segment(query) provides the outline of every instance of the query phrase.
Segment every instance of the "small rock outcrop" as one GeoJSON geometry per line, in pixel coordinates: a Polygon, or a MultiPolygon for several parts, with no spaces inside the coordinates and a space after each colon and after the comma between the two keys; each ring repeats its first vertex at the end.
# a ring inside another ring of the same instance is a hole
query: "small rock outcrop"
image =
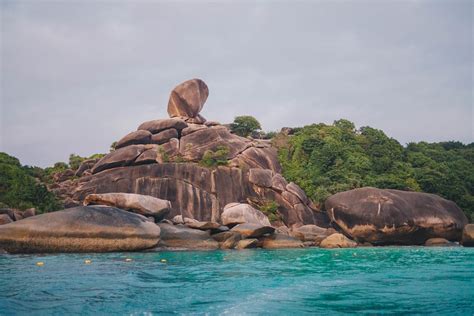
{"type": "Polygon", "coordinates": [[[293,237],[287,235],[275,233],[262,239],[262,248],[266,249],[270,249],[293,248],[300,248],[304,247],[304,243],[299,240],[293,237]]]}
{"type": "Polygon", "coordinates": [[[455,243],[451,242],[446,239],[442,238],[431,238],[427,240],[424,245],[430,247],[437,247],[452,246],[456,245],[455,243]]]}
{"type": "Polygon", "coordinates": [[[351,240],[342,234],[338,233],[336,233],[327,237],[323,240],[321,242],[319,246],[319,247],[324,248],[350,248],[357,247],[357,242],[351,240]]]}
{"type": "Polygon", "coordinates": [[[467,218],[459,207],[453,202],[432,194],[394,190],[386,190],[367,187],[339,193],[328,198],[325,203],[325,207],[331,220],[335,224],[347,235],[360,242],[369,242],[375,245],[396,244],[423,244],[427,239],[438,237],[453,241],[460,241],[463,227],[468,223],[467,218]]]}
{"type": "Polygon", "coordinates": [[[157,222],[165,218],[171,210],[171,204],[168,200],[163,200],[150,196],[126,193],[107,193],[103,194],[89,194],[84,200],[83,205],[104,205],[111,206],[133,212],[145,216],[152,216],[157,222]]]}
{"type": "Polygon", "coordinates": [[[243,203],[230,203],[224,207],[224,211],[221,215],[221,220],[223,225],[234,226],[238,224],[248,223],[253,224],[257,224],[263,226],[271,226],[270,222],[267,216],[260,211],[252,207],[251,205],[243,203]]]}
{"type": "Polygon", "coordinates": [[[232,232],[236,232],[242,235],[242,237],[247,238],[258,238],[268,234],[272,234],[275,230],[275,228],[270,226],[265,226],[257,224],[245,223],[243,224],[239,224],[231,229],[232,232]]]}
{"type": "Polygon", "coordinates": [[[154,247],[158,244],[160,236],[160,228],[142,216],[111,207],[97,206],[83,206],[31,217],[12,223],[0,226],[0,247],[10,253],[95,252],[132,251],[142,250],[154,247]]]}
{"type": "Polygon", "coordinates": [[[464,227],[462,235],[462,239],[461,242],[463,246],[468,247],[474,247],[474,224],[469,224],[464,227]]]}
{"type": "Polygon", "coordinates": [[[218,242],[213,239],[208,232],[190,228],[182,225],[172,225],[165,223],[159,223],[158,225],[161,230],[161,240],[158,246],[160,247],[181,250],[214,250],[219,248],[218,242]]]}

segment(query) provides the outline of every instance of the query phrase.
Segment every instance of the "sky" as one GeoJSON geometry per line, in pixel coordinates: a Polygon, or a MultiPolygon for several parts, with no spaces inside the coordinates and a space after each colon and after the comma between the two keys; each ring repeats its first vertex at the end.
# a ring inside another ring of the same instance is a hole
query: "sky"
{"type": "Polygon", "coordinates": [[[83,156],[107,152],[111,143],[137,128],[144,121],[168,117],[166,109],[170,92],[179,83],[192,78],[202,78],[211,90],[201,114],[209,120],[230,123],[237,115],[252,115],[260,121],[265,131],[275,131],[287,126],[300,126],[322,122],[329,124],[340,118],[350,119],[359,127],[368,125],[380,129],[403,144],[414,141],[441,141],[456,140],[469,143],[474,141],[473,117],[473,4],[470,0],[430,1],[403,0],[397,1],[174,1],[16,1],[0,0],[1,19],[0,150],[15,156],[24,164],[46,167],[60,161],[67,161],[71,152],[83,156]]]}

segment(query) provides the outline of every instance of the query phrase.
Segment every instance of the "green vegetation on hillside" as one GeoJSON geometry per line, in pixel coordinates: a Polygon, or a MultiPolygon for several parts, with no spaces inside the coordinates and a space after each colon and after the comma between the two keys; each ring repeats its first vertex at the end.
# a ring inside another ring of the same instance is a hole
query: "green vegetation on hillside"
{"type": "Polygon", "coordinates": [[[474,143],[467,145],[457,142],[426,143],[428,142],[411,143],[404,147],[397,141],[385,135],[383,131],[368,127],[355,128],[354,124],[348,120],[340,119],[331,125],[315,124],[296,129],[294,135],[290,136],[280,133],[272,140],[279,150],[279,157],[285,177],[301,186],[312,199],[321,205],[328,196],[338,192],[365,186],[420,191],[437,194],[458,204],[472,222],[474,218],[474,143]]]}
{"type": "Polygon", "coordinates": [[[33,207],[41,212],[54,211],[60,209],[60,204],[55,197],[40,180],[43,172],[41,168],[24,166],[20,164],[19,160],[0,151],[0,206],[7,207],[17,208],[22,210],[33,207]]]}

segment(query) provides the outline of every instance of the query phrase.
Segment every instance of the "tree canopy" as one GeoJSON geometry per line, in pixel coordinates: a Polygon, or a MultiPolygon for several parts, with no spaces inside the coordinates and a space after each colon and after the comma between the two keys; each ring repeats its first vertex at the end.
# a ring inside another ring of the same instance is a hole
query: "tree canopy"
{"type": "Polygon", "coordinates": [[[41,168],[34,167],[22,166],[17,158],[10,156],[6,153],[0,152],[0,204],[4,207],[8,207],[17,208],[22,210],[33,207],[37,209],[41,212],[59,210],[60,205],[53,193],[49,192],[46,186],[42,183],[38,177],[42,172],[41,168]]]}
{"type": "Polygon", "coordinates": [[[231,131],[236,134],[243,137],[246,137],[250,135],[254,132],[261,130],[261,126],[257,119],[251,116],[237,116],[231,124],[230,127],[231,131]]]}
{"type": "Polygon", "coordinates": [[[338,192],[365,186],[427,192],[437,194],[455,202],[461,207],[471,221],[474,219],[474,143],[467,145],[457,142],[425,143],[427,142],[411,143],[404,147],[396,140],[387,136],[383,131],[366,126],[359,129],[350,121],[341,119],[331,125],[315,124],[296,129],[295,135],[289,136],[281,133],[273,139],[279,150],[279,157],[285,177],[301,186],[312,199],[322,205],[327,197],[338,192]]]}

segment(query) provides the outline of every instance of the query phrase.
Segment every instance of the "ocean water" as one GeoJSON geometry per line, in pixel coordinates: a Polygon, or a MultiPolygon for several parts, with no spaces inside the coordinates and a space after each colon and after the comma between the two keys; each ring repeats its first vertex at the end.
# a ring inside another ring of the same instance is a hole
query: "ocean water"
{"type": "Polygon", "coordinates": [[[379,247],[375,248],[342,249],[328,250],[320,249],[220,251],[208,252],[166,252],[90,254],[26,255],[0,255],[0,315],[68,315],[72,314],[149,315],[175,314],[240,315],[250,314],[269,315],[332,315],[353,313],[366,314],[401,314],[474,315],[474,248],[379,247]],[[85,260],[91,260],[90,264],[85,264],[85,260]],[[44,266],[36,265],[40,260],[44,266]]]}

